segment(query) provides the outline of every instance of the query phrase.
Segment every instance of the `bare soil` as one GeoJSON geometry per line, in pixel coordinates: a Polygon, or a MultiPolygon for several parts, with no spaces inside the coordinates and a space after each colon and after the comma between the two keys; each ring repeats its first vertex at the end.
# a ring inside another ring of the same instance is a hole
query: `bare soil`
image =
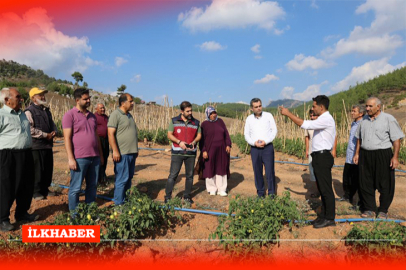
{"type": "MultiPolygon", "coordinates": [[[[146,260],[151,262],[168,258],[174,259],[181,258],[186,254],[190,258],[204,254],[215,260],[219,258],[228,256],[217,243],[208,241],[209,235],[213,233],[218,224],[217,217],[208,215],[184,213],[183,220],[164,235],[157,235],[150,241],[142,242],[140,247],[127,256],[145,256],[146,260]]],[[[304,259],[308,260],[312,258],[316,260],[322,255],[335,260],[344,260],[347,255],[347,248],[341,240],[353,226],[348,223],[338,223],[336,227],[317,229],[307,226],[290,231],[286,227],[281,233],[281,240],[272,250],[269,256],[273,258],[304,259]]],[[[195,203],[193,208],[215,211],[227,212],[229,199],[234,195],[239,194],[243,196],[255,196],[256,192],[250,156],[240,156],[240,159],[231,160],[231,177],[228,182],[229,197],[211,196],[205,191],[205,183],[195,177],[192,192],[192,196],[195,203]]],[[[170,151],[141,150],[136,162],[136,170],[132,184],[145,191],[152,200],[163,201],[170,163],[170,151]]],[[[275,163],[277,187],[277,193],[280,194],[285,191],[290,191],[292,198],[298,201],[303,208],[308,208],[309,219],[314,219],[320,200],[311,198],[311,194],[317,191],[314,183],[310,182],[308,167],[298,165],[275,163]]],[[[55,188],[59,195],[38,201],[33,200],[30,212],[38,213],[41,217],[35,224],[47,221],[52,221],[56,215],[68,211],[67,189],[55,188]]],[[[398,172],[396,176],[396,192],[394,200],[390,208],[389,217],[395,219],[406,220],[406,173],[398,172]]],[[[63,140],[58,140],[54,148],[54,171],[53,180],[55,184],[69,185],[70,177],[68,172],[67,157],[63,140]]],[[[346,202],[336,202],[337,218],[358,218],[360,213],[349,209],[350,204],[346,202]]],[[[107,171],[110,183],[107,187],[99,187],[98,193],[111,197],[114,184],[113,162],[109,156],[107,171]]],[[[337,198],[343,196],[342,181],[342,168],[333,168],[333,187],[337,198]]],[[[185,176],[183,167],[173,190],[173,196],[182,196],[185,183],[185,176]]],[[[303,161],[277,152],[275,160],[303,163],[303,161]]],[[[336,165],[344,165],[345,159],[338,157],[335,161],[336,165]]],[[[109,205],[113,202],[97,199],[99,205],[109,205]]],[[[16,223],[18,229],[11,235],[21,234],[21,224],[16,223]]],[[[0,239],[4,240],[8,238],[9,233],[0,233],[0,239]]],[[[232,156],[237,156],[237,146],[232,148],[232,156]]],[[[169,146],[151,146],[155,148],[164,148],[169,150],[169,146]]],[[[13,222],[15,205],[10,213],[13,222]]],[[[399,169],[406,170],[406,166],[402,165],[399,169]]],[[[145,147],[141,142],[139,147],[145,147]]],[[[85,200],[82,195],[81,201],[85,200]]]]}

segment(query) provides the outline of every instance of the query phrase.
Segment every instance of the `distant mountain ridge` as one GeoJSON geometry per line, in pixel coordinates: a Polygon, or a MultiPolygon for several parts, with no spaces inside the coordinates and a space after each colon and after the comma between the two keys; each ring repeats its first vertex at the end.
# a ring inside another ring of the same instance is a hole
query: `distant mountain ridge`
{"type": "Polygon", "coordinates": [[[282,105],[287,108],[293,108],[298,106],[303,103],[302,101],[290,99],[284,99],[280,100],[272,101],[265,107],[268,108],[275,108],[282,105]]]}

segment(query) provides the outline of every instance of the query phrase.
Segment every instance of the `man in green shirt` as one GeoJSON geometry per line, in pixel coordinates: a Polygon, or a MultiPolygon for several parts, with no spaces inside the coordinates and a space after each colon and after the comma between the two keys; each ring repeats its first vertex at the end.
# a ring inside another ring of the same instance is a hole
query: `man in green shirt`
{"type": "Polygon", "coordinates": [[[113,151],[114,170],[116,178],[115,181],[114,201],[115,205],[120,205],[124,203],[126,191],[131,188],[131,183],[135,169],[135,162],[138,155],[138,134],[136,125],[133,116],[129,113],[133,108],[134,104],[133,97],[129,94],[122,94],[119,98],[119,107],[110,115],[107,126],[108,126],[108,135],[109,143],[113,151]]]}
{"type": "Polygon", "coordinates": [[[21,108],[23,100],[21,95],[15,88],[3,88],[0,93],[0,103],[4,104],[0,111],[0,231],[10,231],[14,229],[14,226],[10,224],[10,209],[15,199],[16,205],[15,218],[17,222],[22,221],[34,221],[38,219],[39,215],[27,213],[30,207],[34,189],[33,168],[33,159],[31,151],[32,143],[32,139],[30,131],[30,123],[21,108]]]}

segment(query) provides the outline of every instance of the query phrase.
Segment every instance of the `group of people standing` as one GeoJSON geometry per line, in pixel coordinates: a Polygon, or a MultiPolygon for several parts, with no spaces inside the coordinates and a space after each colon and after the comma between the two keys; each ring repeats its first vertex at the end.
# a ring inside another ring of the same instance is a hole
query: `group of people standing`
{"type": "MultiPolygon", "coordinates": [[[[74,219],[82,184],[86,180],[85,203],[95,202],[97,183],[106,181],[106,165],[111,148],[115,179],[114,202],[118,213],[126,197],[126,192],[130,189],[138,153],[138,133],[136,124],[130,112],[134,105],[133,97],[126,93],[118,98],[118,108],[107,117],[102,103],[96,105],[94,114],[88,110],[91,98],[87,89],[78,87],[73,94],[76,105],[63,116],[62,125],[71,178],[68,195],[68,205],[74,219]]],[[[45,91],[34,87],[30,92],[31,105],[23,113],[21,109],[23,100],[20,93],[14,88],[2,88],[0,95],[0,102],[4,105],[0,110],[0,230],[7,231],[14,229],[9,217],[12,204],[16,200],[15,220],[32,222],[39,219],[39,214],[28,214],[32,198],[39,200],[55,194],[49,190],[52,181],[53,165],[53,139],[58,131],[46,104],[45,91]]],[[[381,101],[373,97],[367,100],[365,117],[363,108],[357,105],[352,108],[352,123],[343,178],[344,200],[352,201],[357,190],[360,198],[359,204],[363,217],[387,218],[388,209],[393,199],[395,183],[394,171],[398,164],[400,140],[405,137],[394,117],[381,111],[381,101]],[[380,193],[380,207],[376,210],[375,195],[376,188],[380,193]]],[[[211,195],[227,196],[227,182],[230,177],[230,164],[231,140],[224,121],[218,117],[216,109],[210,106],[205,111],[206,120],[201,123],[193,117],[192,103],[185,101],[180,104],[181,113],[170,120],[167,137],[172,142],[170,171],[165,190],[165,204],[171,199],[174,184],[184,163],[186,179],[183,200],[192,204],[192,190],[198,142],[200,153],[196,167],[200,176],[205,180],[207,192],[211,195]]],[[[329,112],[329,98],[323,95],[314,97],[310,120],[303,120],[290,112],[287,108],[280,107],[280,112],[307,131],[306,150],[311,166],[311,180],[315,180],[322,203],[322,211],[313,223],[314,229],[335,225],[335,198],[332,186],[332,169],[334,162],[336,139],[335,121],[329,112]]],[[[253,113],[247,117],[244,129],[245,140],[251,147],[251,157],[258,197],[276,196],[273,141],[278,133],[273,114],[262,111],[262,101],[255,97],[249,104],[253,113]],[[266,193],[263,172],[264,166],[267,183],[266,193]]]]}

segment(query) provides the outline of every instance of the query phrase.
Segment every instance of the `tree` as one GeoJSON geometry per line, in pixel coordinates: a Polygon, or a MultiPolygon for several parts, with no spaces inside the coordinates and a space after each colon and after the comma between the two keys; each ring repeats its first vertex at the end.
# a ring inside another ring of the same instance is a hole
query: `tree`
{"type": "Polygon", "coordinates": [[[83,76],[80,72],[76,71],[71,75],[73,77],[76,82],[75,85],[78,86],[79,81],[83,81],[83,76]]]}
{"type": "Polygon", "coordinates": [[[88,88],[88,86],[87,82],[83,82],[83,86],[84,88],[88,88]]]}
{"type": "Polygon", "coordinates": [[[134,97],[133,99],[135,104],[141,104],[141,99],[138,97],[134,97]]]}
{"type": "Polygon", "coordinates": [[[125,86],[127,85],[122,84],[119,88],[118,86],[117,92],[117,96],[118,96],[122,95],[127,87],[125,86]]]}

